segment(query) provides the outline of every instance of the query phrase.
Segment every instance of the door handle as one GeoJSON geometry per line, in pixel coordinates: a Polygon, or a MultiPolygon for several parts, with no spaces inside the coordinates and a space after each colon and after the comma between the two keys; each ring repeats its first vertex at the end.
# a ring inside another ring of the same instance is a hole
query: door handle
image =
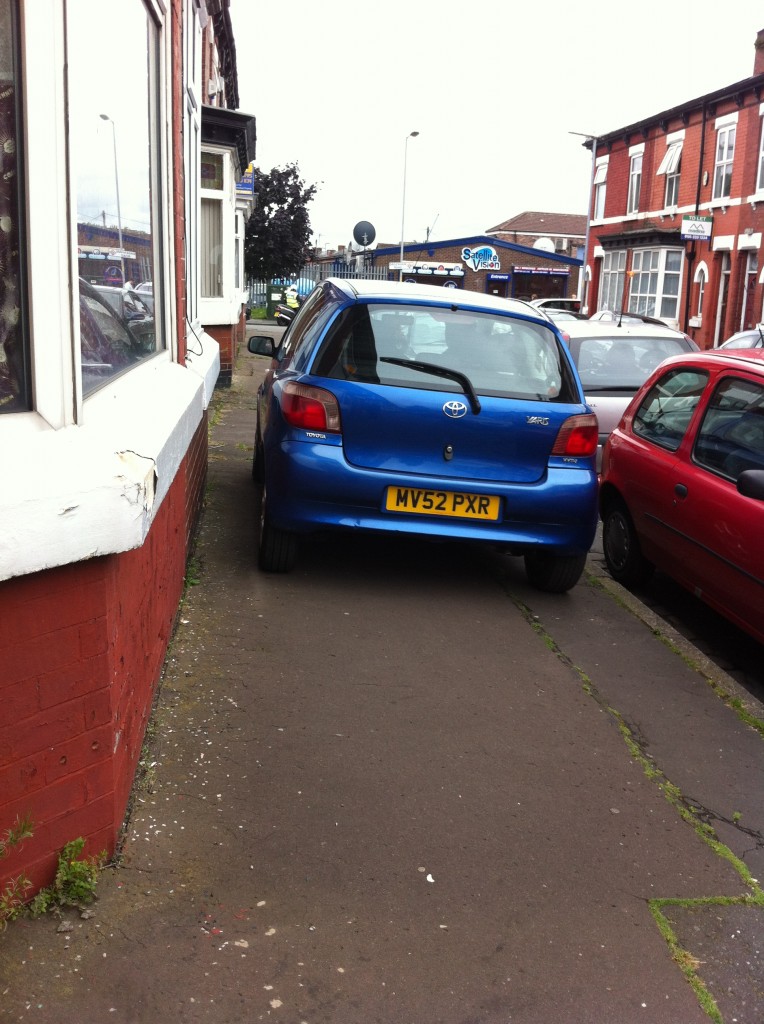
{"type": "Polygon", "coordinates": [[[688,489],[686,485],[677,482],[674,489],[676,496],[682,499],[686,498],[688,493],[688,489]]]}

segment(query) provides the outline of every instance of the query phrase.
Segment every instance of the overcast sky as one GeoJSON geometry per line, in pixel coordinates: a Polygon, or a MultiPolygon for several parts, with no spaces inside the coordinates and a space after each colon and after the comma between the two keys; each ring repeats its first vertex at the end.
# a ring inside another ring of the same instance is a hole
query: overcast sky
{"type": "Polygon", "coordinates": [[[603,134],[752,75],[756,34],[764,25],[764,4],[759,0],[643,0],[636,6],[597,0],[578,5],[565,0],[430,0],[291,0],[286,4],[231,0],[230,9],[236,44],[241,111],[257,117],[257,167],[264,171],[296,162],[305,183],[319,186],[309,210],[316,245],[333,248],[350,242],[356,222],[371,221],[379,242],[400,243],[403,202],[404,154],[406,158],[405,240],[440,240],[478,234],[525,210],[585,214],[592,159],[574,132],[603,134]]]}

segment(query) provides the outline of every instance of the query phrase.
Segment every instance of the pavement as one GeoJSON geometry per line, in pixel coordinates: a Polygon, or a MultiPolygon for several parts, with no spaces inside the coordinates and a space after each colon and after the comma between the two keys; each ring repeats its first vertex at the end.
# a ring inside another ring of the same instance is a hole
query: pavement
{"type": "MultiPolygon", "coordinates": [[[[319,551],[298,579],[264,577],[255,567],[255,515],[250,474],[255,392],[266,361],[240,351],[230,390],[217,392],[211,409],[208,495],[187,589],[152,717],[119,859],[102,873],[93,906],[15,922],[0,937],[0,1020],[131,1024],[270,1021],[343,1024],[633,1024],[761,1024],[764,1015],[764,789],[764,740],[751,721],[764,721],[762,706],[709,659],[606,576],[598,540],[573,601],[529,589],[510,558],[460,563],[461,593],[449,593],[454,568],[412,549],[411,565],[387,566],[385,549],[344,559],[319,551]],[[443,579],[437,617],[420,619],[424,575],[429,587],[443,579]],[[398,648],[370,623],[382,612],[394,629],[398,648]],[[505,637],[493,630],[498,600],[507,608],[505,637]],[[405,677],[406,665],[420,657],[419,672],[405,677]]],[[[270,324],[251,324],[247,333],[280,333],[270,324]]]]}

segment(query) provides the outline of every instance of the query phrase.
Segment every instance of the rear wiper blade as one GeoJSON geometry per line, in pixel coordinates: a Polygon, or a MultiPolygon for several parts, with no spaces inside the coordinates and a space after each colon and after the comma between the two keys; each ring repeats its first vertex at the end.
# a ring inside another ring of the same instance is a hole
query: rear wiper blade
{"type": "Polygon", "coordinates": [[[380,362],[390,363],[419,370],[426,373],[452,380],[460,384],[470,403],[471,408],[474,414],[478,414],[481,410],[480,402],[470,379],[464,374],[446,367],[421,361],[394,357],[380,357],[380,362]]]}

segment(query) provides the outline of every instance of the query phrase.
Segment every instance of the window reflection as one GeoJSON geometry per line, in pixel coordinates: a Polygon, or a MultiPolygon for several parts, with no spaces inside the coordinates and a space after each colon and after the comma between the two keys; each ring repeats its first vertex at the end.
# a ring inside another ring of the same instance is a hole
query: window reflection
{"type": "Polygon", "coordinates": [[[24,327],[24,302],[21,258],[23,221],[19,190],[22,186],[17,171],[21,139],[19,109],[19,75],[15,4],[10,0],[0,0],[0,413],[25,411],[30,408],[27,336],[24,327]]]}
{"type": "Polygon", "coordinates": [[[140,0],[125,0],[119,6],[119,19],[115,22],[114,8],[98,0],[81,0],[69,6],[70,67],[87,69],[87,74],[77,73],[70,78],[70,143],[76,177],[78,268],[80,283],[80,325],[84,395],[164,346],[154,327],[161,296],[155,295],[155,260],[158,247],[154,212],[157,151],[150,131],[157,112],[154,91],[157,32],[140,0]]]}

